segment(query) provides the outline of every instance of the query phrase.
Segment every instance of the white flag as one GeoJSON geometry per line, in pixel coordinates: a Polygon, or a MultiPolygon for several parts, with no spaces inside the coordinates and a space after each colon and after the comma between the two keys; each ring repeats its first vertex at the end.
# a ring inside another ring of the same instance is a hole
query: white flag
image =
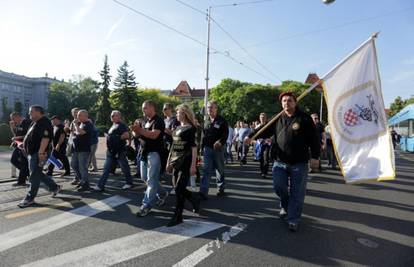
{"type": "Polygon", "coordinates": [[[371,37],[323,78],[324,93],[328,109],[328,118],[335,152],[344,177],[347,183],[352,183],[370,180],[395,180],[395,172],[394,153],[387,124],[378,69],[374,38],[371,37]]]}

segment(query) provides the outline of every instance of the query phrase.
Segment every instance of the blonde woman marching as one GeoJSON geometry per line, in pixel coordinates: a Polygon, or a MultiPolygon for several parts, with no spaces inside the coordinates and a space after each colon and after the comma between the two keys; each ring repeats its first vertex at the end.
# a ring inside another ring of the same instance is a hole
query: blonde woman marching
{"type": "Polygon", "coordinates": [[[167,226],[170,227],[182,223],[182,216],[185,200],[189,200],[193,206],[193,212],[198,213],[199,211],[200,200],[196,194],[186,189],[188,183],[191,175],[196,175],[197,146],[195,140],[196,133],[195,120],[192,110],[186,105],[182,104],[177,107],[177,118],[180,124],[173,132],[173,143],[169,154],[166,171],[173,174],[173,185],[175,188],[177,202],[174,214],[167,226]]]}

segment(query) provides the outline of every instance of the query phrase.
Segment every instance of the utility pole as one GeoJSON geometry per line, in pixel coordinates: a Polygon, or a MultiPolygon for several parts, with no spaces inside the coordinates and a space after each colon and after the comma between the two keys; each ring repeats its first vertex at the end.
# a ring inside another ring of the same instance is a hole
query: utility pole
{"type": "Polygon", "coordinates": [[[205,77],[206,83],[204,100],[204,120],[205,122],[208,118],[207,109],[208,98],[209,82],[209,68],[210,48],[210,35],[211,15],[211,5],[208,10],[207,17],[208,23],[208,27],[207,46],[207,53],[206,72],[206,79],[205,77]]]}
{"type": "Polygon", "coordinates": [[[323,108],[323,91],[321,91],[320,94],[321,94],[320,109],[320,113],[319,118],[320,122],[322,122],[323,108]]]}

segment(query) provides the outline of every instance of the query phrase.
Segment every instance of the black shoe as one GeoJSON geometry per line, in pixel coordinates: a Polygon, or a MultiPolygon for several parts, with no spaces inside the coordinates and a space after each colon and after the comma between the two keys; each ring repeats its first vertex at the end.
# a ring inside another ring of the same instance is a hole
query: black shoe
{"type": "Polygon", "coordinates": [[[77,192],[80,192],[91,191],[91,189],[89,185],[84,185],[80,186],[77,190],[77,192]]]}
{"type": "Polygon", "coordinates": [[[200,209],[200,201],[201,203],[200,197],[194,194],[192,194],[192,202],[191,200],[193,207],[193,213],[199,213],[200,209]]]}
{"type": "Polygon", "coordinates": [[[52,192],[52,196],[53,198],[56,197],[57,194],[62,190],[62,186],[61,185],[57,185],[57,188],[53,191],[52,192]]]}
{"type": "Polygon", "coordinates": [[[296,223],[289,223],[288,226],[289,231],[292,232],[297,232],[298,228],[298,224],[296,223]]]}
{"type": "Polygon", "coordinates": [[[81,182],[77,179],[73,179],[71,183],[69,184],[73,185],[77,185],[81,182]]]}
{"type": "Polygon", "coordinates": [[[22,186],[23,187],[28,185],[26,183],[22,183],[16,182],[18,183],[13,183],[12,186],[14,187],[18,187],[22,186]]]}
{"type": "Polygon", "coordinates": [[[201,201],[205,201],[208,200],[207,194],[206,196],[205,194],[201,192],[200,191],[198,196],[201,201]]]}
{"type": "Polygon", "coordinates": [[[173,216],[167,225],[167,227],[172,227],[177,225],[183,223],[182,215],[174,214],[173,216]]]}
{"type": "Polygon", "coordinates": [[[266,179],[266,175],[265,174],[261,174],[261,178],[264,179],[266,179]]]}
{"type": "Polygon", "coordinates": [[[225,196],[225,194],[224,190],[220,190],[215,194],[219,197],[221,197],[225,196]]]}

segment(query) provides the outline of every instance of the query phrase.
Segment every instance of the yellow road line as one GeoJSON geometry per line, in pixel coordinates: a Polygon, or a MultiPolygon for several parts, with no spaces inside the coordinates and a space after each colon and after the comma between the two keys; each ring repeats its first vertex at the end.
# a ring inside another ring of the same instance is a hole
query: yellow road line
{"type": "Polygon", "coordinates": [[[9,219],[13,219],[29,215],[46,211],[50,210],[54,208],[73,208],[73,204],[76,203],[81,202],[78,200],[74,200],[74,201],[58,203],[59,204],[48,205],[47,207],[43,207],[35,208],[18,212],[12,213],[5,216],[5,218],[9,219]]]}

